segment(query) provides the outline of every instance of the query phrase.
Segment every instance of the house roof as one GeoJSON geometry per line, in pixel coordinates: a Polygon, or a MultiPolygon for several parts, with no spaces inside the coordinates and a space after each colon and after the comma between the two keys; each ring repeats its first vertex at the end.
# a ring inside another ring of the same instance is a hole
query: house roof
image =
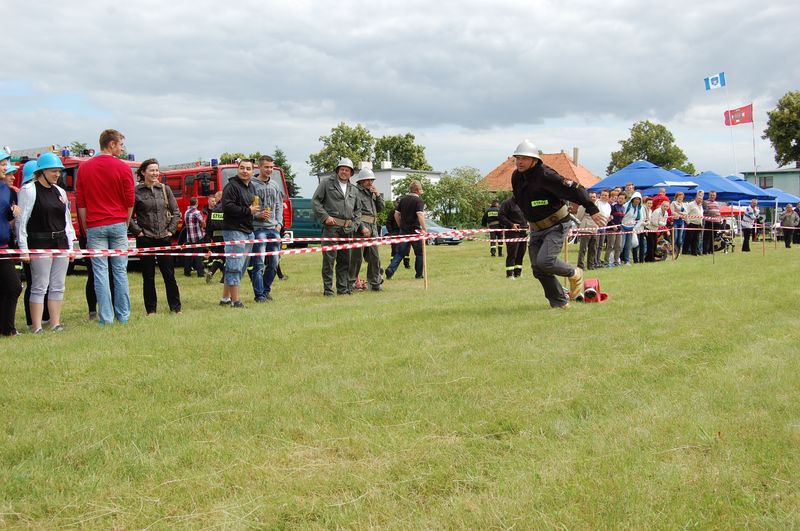
{"type": "MultiPolygon", "coordinates": [[[[569,156],[565,153],[556,153],[554,154],[542,154],[541,158],[546,165],[552,168],[565,178],[578,182],[586,188],[588,188],[600,181],[600,178],[593,174],[586,168],[579,164],[574,164],[569,156]]],[[[500,190],[511,190],[511,177],[515,167],[513,156],[509,158],[489,173],[478,183],[493,192],[500,190]]]]}

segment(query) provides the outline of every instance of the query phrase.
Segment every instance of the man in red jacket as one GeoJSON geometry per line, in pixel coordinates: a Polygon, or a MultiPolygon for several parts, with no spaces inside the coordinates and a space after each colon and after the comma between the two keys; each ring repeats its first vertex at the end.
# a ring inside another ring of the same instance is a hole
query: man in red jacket
{"type": "MultiPolygon", "coordinates": [[[[76,195],[79,223],[86,228],[88,249],[128,249],[127,229],[135,201],[134,182],[131,168],[118,158],[124,151],[124,136],[118,131],[109,128],[101,133],[99,141],[101,153],[79,167],[76,184],[76,195]]],[[[102,325],[111,324],[115,317],[121,323],[127,323],[130,313],[130,301],[127,271],[127,255],[110,257],[111,272],[114,288],[113,305],[109,279],[109,258],[94,255],[91,259],[94,276],[94,283],[98,304],[98,322],[102,325]]]]}

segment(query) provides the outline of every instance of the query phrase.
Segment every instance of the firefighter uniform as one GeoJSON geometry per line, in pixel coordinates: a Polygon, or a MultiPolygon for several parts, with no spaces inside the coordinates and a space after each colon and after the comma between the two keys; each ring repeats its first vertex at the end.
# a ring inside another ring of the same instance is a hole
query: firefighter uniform
{"type": "Polygon", "coordinates": [[[559,260],[559,255],[572,225],[570,213],[564,201],[570,201],[584,206],[589,216],[599,212],[597,206],[590,200],[587,192],[580,184],[564,178],[554,170],[543,163],[535,146],[529,140],[525,140],[518,146],[514,156],[534,159],[535,164],[523,172],[515,170],[512,175],[512,187],[514,197],[529,225],[531,232],[529,242],[529,251],[533,275],[542,285],[545,296],[553,308],[566,307],[568,303],[567,295],[555,276],[569,277],[572,296],[582,295],[583,281],[582,270],[559,260]]]}
{"type": "MultiPolygon", "coordinates": [[[[358,196],[361,222],[355,233],[356,237],[373,238],[380,236],[376,218],[377,214],[384,210],[384,199],[380,194],[374,193],[368,188],[361,184],[368,180],[374,181],[374,173],[368,169],[362,169],[356,177],[356,191],[358,196]],[[362,229],[369,230],[369,235],[363,235],[362,229]]],[[[349,273],[349,283],[351,292],[355,288],[363,258],[367,263],[367,278],[370,288],[374,291],[381,291],[382,278],[378,246],[370,246],[351,250],[349,273]]]]}
{"type": "MultiPolygon", "coordinates": [[[[504,239],[509,240],[522,240],[526,238],[527,234],[527,224],[523,214],[513,197],[510,197],[503,202],[499,209],[500,228],[511,229],[516,225],[516,229],[504,232],[504,239]]],[[[526,241],[507,241],[506,244],[507,255],[506,260],[506,276],[509,278],[517,278],[521,276],[522,270],[522,266],[527,247],[526,241]]]]}
{"type": "MultiPolygon", "coordinates": [[[[224,218],[224,214],[221,201],[210,211],[208,212],[205,241],[216,244],[208,246],[208,251],[212,253],[224,253],[224,247],[222,229],[224,218]]],[[[225,256],[209,256],[205,262],[206,271],[205,272],[206,281],[210,283],[216,271],[220,270],[224,271],[225,260],[225,256]]]]}
{"type": "MultiPolygon", "coordinates": [[[[488,227],[490,229],[496,229],[500,228],[498,201],[493,201],[491,206],[485,211],[482,221],[482,226],[488,227]]],[[[502,232],[498,231],[490,231],[489,234],[491,256],[503,256],[503,245],[501,241],[503,239],[502,232]]]]}
{"type": "MultiPolygon", "coordinates": [[[[353,171],[353,163],[348,159],[340,160],[333,177],[323,179],[319,184],[313,196],[312,203],[312,208],[316,217],[323,225],[322,238],[353,238],[354,232],[361,222],[358,206],[359,201],[355,185],[347,181],[343,183],[338,176],[339,168],[346,167],[353,171]],[[325,222],[331,217],[335,224],[329,226],[325,222]]],[[[350,294],[349,277],[350,250],[323,251],[322,275],[324,294],[328,296],[333,295],[333,275],[335,262],[336,284],[336,294],[350,294]]],[[[330,245],[344,242],[331,242],[323,241],[322,245],[330,245]]]]}

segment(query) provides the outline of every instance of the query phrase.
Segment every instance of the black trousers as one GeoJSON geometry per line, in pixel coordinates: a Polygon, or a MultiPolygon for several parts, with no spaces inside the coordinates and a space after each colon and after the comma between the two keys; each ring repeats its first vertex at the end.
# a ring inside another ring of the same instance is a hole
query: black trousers
{"type": "Polygon", "coordinates": [[[743,233],[744,239],[741,250],[744,252],[749,252],[750,248],[749,244],[753,234],[754,229],[750,228],[743,228],[743,233]]]}
{"type": "Polygon", "coordinates": [[[717,232],[721,228],[721,224],[716,222],[706,220],[704,225],[703,238],[703,250],[704,254],[712,254],[713,250],[715,236],[717,232]]]}
{"type": "MultiPolygon", "coordinates": [[[[527,250],[528,242],[526,241],[519,242],[507,242],[506,245],[507,254],[506,261],[506,277],[514,276],[517,277],[521,276],[524,258],[527,250]]],[[[507,232],[507,239],[525,238],[526,234],[523,232],[520,237],[517,233],[507,232]]]]}
{"type": "Polygon", "coordinates": [[[16,333],[15,323],[14,323],[18,298],[22,291],[22,285],[20,281],[19,275],[12,260],[3,257],[0,261],[0,335],[7,336],[12,335],[16,333]]]}
{"type": "MultiPolygon", "coordinates": [[[[145,309],[148,314],[156,312],[157,306],[157,298],[155,286],[155,266],[157,261],[166,288],[168,304],[171,311],[181,311],[181,304],[179,291],[174,274],[174,262],[172,256],[164,256],[142,255],[140,261],[143,279],[143,294],[145,309]]],[[[171,245],[169,238],[163,239],[157,239],[146,237],[137,237],[137,247],[155,247],[171,245]]]]}

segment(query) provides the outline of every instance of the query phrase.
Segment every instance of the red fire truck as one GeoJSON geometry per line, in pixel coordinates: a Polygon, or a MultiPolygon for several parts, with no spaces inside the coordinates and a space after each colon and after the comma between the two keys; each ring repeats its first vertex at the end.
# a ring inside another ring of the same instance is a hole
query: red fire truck
{"type": "MultiPolygon", "coordinates": [[[[198,197],[198,209],[205,207],[208,201],[208,196],[222,190],[229,180],[237,174],[237,164],[219,164],[213,159],[210,164],[198,163],[191,163],[163,168],[163,180],[171,190],[177,201],[181,214],[180,230],[183,226],[182,219],[192,197],[198,197]]],[[[292,221],[292,206],[286,181],[282,168],[275,166],[271,178],[282,184],[284,192],[283,210],[285,229],[290,229],[292,221]]],[[[257,169],[255,175],[259,175],[257,169]]]]}

